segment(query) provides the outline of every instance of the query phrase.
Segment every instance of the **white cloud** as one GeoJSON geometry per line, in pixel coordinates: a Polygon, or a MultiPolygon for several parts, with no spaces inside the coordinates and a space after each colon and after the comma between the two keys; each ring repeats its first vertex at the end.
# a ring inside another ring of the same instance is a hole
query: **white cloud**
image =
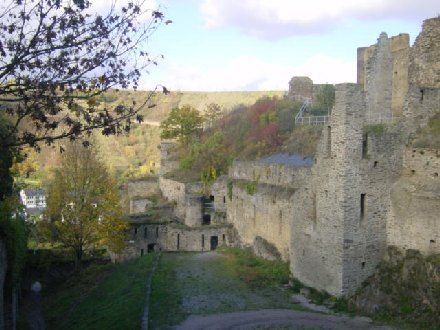
{"type": "MultiPolygon", "coordinates": [[[[308,76],[316,83],[331,83],[354,82],[356,78],[356,63],[322,55],[318,55],[310,58],[305,62],[297,66],[287,66],[265,62],[258,58],[253,56],[240,56],[220,67],[212,67],[207,69],[193,66],[181,66],[173,65],[169,66],[165,63],[161,63],[161,81],[166,86],[172,90],[193,91],[221,91],[244,90],[287,90],[288,86],[288,82],[292,76],[308,76]]],[[[152,77],[146,76],[148,82],[152,77]]],[[[144,85],[144,88],[153,87],[144,85]]]]}
{"type": "Polygon", "coordinates": [[[345,19],[356,19],[363,20],[383,18],[400,18],[420,20],[437,14],[440,10],[440,3],[436,0],[338,0],[308,0],[304,1],[284,0],[203,0],[200,7],[206,27],[211,28],[223,26],[235,26],[247,33],[267,38],[277,38],[294,35],[321,32],[331,29],[345,19]]]}

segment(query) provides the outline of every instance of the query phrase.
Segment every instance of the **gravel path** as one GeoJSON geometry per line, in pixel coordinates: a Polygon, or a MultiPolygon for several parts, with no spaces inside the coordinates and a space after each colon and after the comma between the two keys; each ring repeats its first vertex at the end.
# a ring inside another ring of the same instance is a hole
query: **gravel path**
{"type": "Polygon", "coordinates": [[[358,317],[352,318],[344,316],[338,316],[289,310],[261,310],[257,311],[251,311],[228,313],[205,316],[197,316],[193,315],[174,329],[179,330],[187,330],[208,329],[212,330],[229,329],[336,329],[340,330],[351,329],[389,329],[391,328],[380,326],[375,326],[369,319],[358,317]]]}
{"type": "MultiPolygon", "coordinates": [[[[258,288],[252,289],[228,270],[221,258],[224,257],[214,252],[202,253],[164,254],[162,260],[174,269],[175,281],[169,284],[175,292],[179,292],[179,305],[167,310],[169,315],[178,311],[187,318],[174,328],[177,329],[298,329],[388,329],[390,328],[377,326],[368,318],[344,316],[313,312],[293,298],[292,293],[280,288],[258,288]]],[[[170,324],[166,325],[157,322],[155,327],[168,329],[170,324]]]]}
{"type": "Polygon", "coordinates": [[[288,293],[275,288],[261,288],[252,290],[243,282],[235,276],[233,276],[223,269],[223,264],[219,263],[220,255],[215,252],[205,252],[207,253],[191,254],[177,256],[177,258],[183,258],[184,262],[180,263],[177,273],[177,280],[180,285],[180,290],[182,298],[181,306],[187,314],[206,314],[268,308],[284,308],[295,307],[288,293]]]}

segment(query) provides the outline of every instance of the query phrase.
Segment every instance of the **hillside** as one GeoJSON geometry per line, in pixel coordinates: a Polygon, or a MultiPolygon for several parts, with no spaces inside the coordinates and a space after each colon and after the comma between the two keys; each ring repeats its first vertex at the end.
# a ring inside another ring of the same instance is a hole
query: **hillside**
{"type": "MultiPolygon", "coordinates": [[[[104,137],[98,131],[94,133],[95,139],[99,146],[102,158],[116,176],[122,183],[127,177],[143,175],[155,169],[159,163],[159,152],[157,148],[160,142],[160,135],[159,122],[167,117],[172,108],[188,104],[203,112],[208,104],[213,103],[219,104],[225,112],[229,112],[238,105],[250,105],[263,96],[284,96],[284,91],[257,91],[253,92],[172,92],[168,95],[157,93],[153,98],[151,102],[157,106],[142,111],[145,121],[141,124],[135,124],[130,132],[124,135],[104,137]]],[[[58,148],[48,148],[43,145],[40,153],[32,156],[38,171],[31,174],[27,181],[39,187],[56,162],[58,148]]],[[[121,103],[130,104],[134,101],[139,105],[143,103],[150,93],[146,91],[118,91],[112,90],[98,97],[97,101],[110,107],[121,103]]]]}

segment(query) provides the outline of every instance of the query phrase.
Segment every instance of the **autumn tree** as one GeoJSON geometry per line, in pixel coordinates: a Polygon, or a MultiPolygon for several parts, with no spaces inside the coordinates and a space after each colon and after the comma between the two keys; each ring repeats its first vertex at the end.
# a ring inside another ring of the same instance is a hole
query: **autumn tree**
{"type": "Polygon", "coordinates": [[[57,239],[66,247],[72,249],[76,261],[79,265],[85,250],[92,249],[95,245],[107,247],[110,251],[118,252],[124,247],[125,233],[127,226],[126,222],[122,220],[122,209],[120,205],[120,200],[115,181],[109,175],[106,168],[97,156],[96,151],[93,147],[84,148],[80,143],[70,143],[61,157],[60,167],[56,169],[52,180],[49,184],[48,190],[46,215],[56,230],[57,239]]]}
{"type": "Polygon", "coordinates": [[[183,107],[179,108],[173,108],[170,114],[167,119],[162,122],[160,126],[162,130],[161,138],[166,139],[178,139],[180,143],[186,145],[195,137],[201,132],[203,122],[203,118],[200,114],[198,110],[188,105],[184,105],[183,107]]]}
{"type": "Polygon", "coordinates": [[[105,103],[100,103],[97,96],[112,88],[137,88],[141,75],[151,65],[157,64],[146,48],[146,41],[161,23],[171,23],[164,20],[163,12],[146,7],[147,2],[143,0],[129,0],[120,7],[116,1],[108,1],[106,10],[98,10],[91,0],[5,0],[0,5],[0,113],[8,117],[6,122],[9,137],[14,134],[14,138],[2,139],[0,143],[1,148],[27,145],[39,149],[39,142],[51,145],[55,140],[68,137],[72,139],[84,136],[93,129],[100,129],[104,135],[115,134],[129,130],[132,120],[143,120],[138,111],[150,105],[151,93],[147,93],[141,104],[117,104],[111,108],[105,103]]]}

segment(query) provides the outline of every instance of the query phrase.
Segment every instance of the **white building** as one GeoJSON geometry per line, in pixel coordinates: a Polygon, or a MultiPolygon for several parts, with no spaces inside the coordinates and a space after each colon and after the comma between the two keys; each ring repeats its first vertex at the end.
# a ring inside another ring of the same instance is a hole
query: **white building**
{"type": "Polygon", "coordinates": [[[46,207],[46,199],[44,190],[40,189],[24,189],[20,191],[20,198],[22,203],[26,208],[27,213],[32,214],[39,213],[43,211],[46,207]]]}

